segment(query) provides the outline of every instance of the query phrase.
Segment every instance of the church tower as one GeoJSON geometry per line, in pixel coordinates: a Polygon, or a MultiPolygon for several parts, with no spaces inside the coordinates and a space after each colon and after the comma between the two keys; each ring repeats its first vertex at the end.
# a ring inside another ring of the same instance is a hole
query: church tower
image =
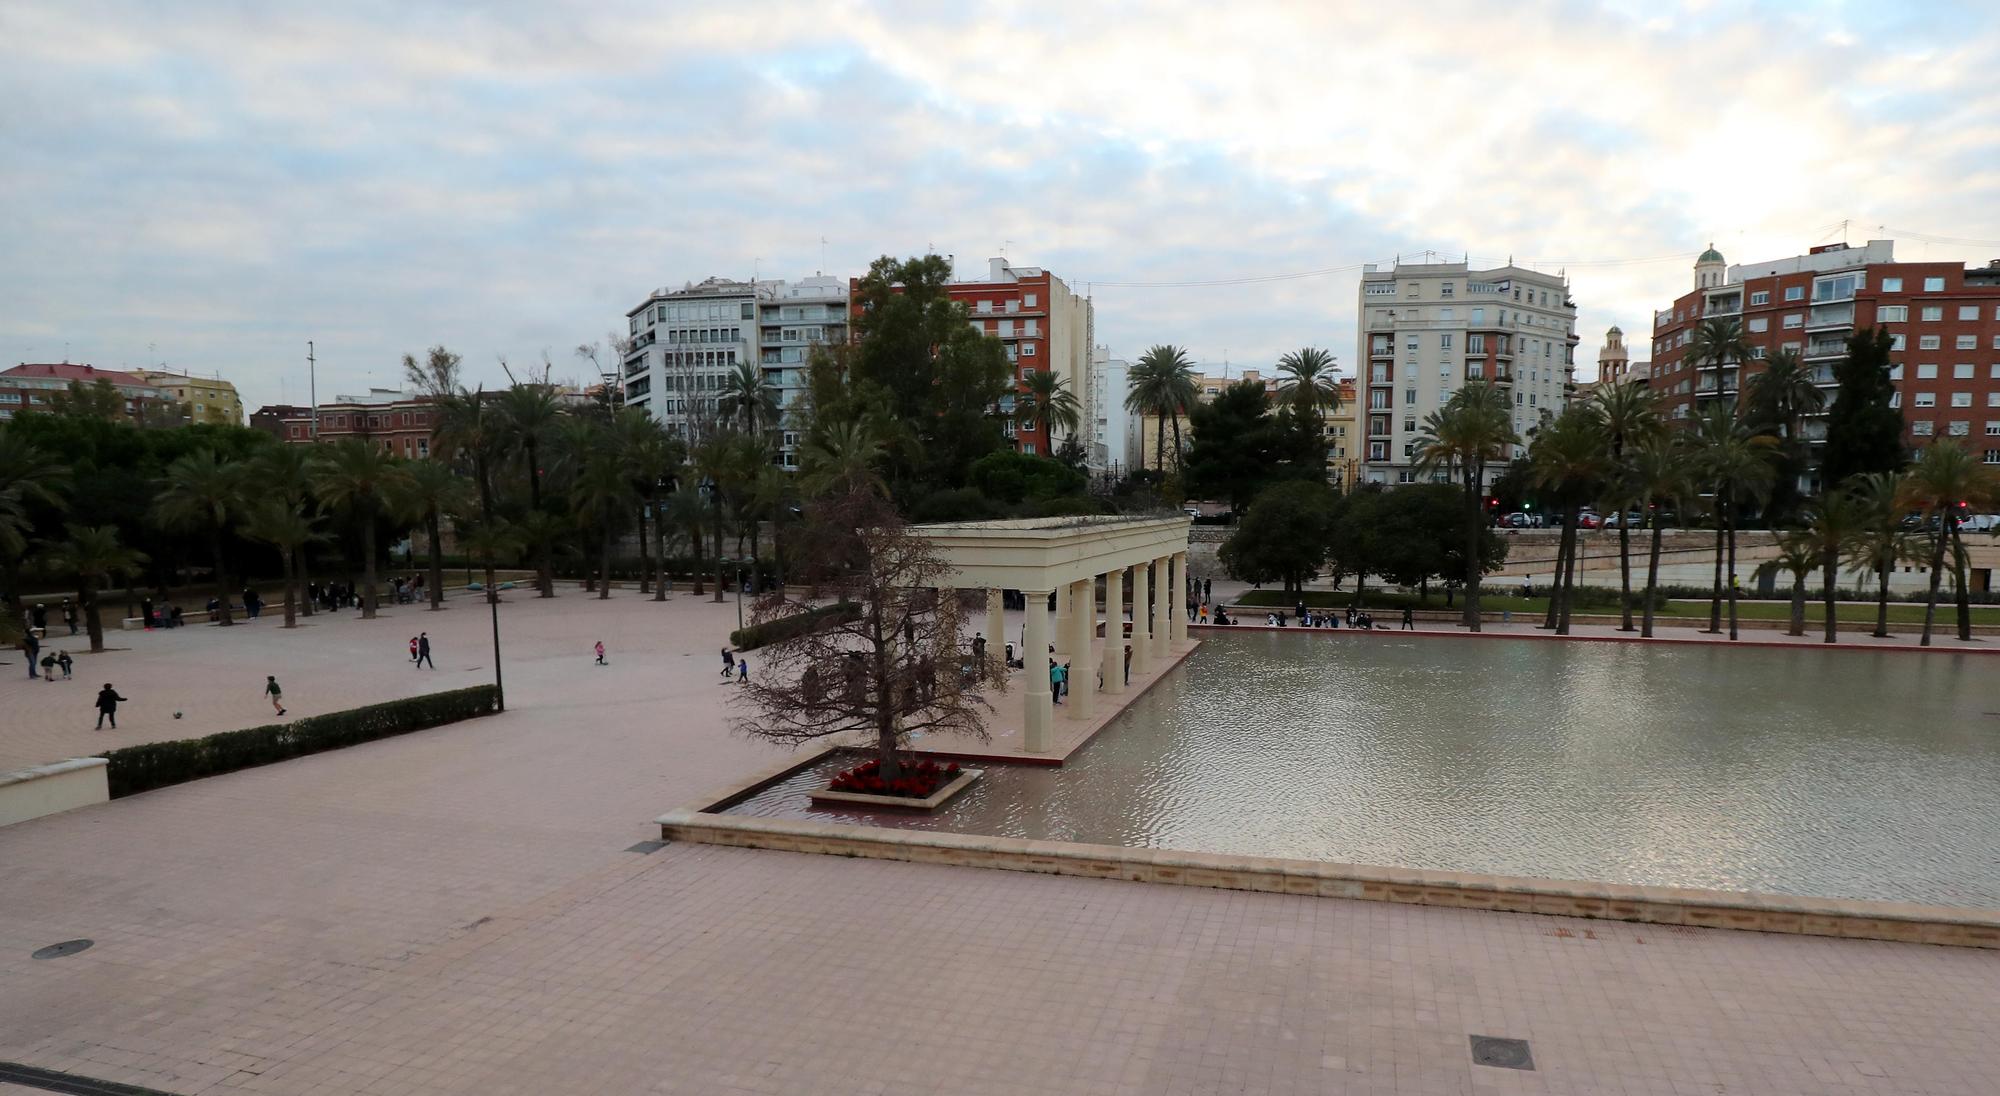
{"type": "Polygon", "coordinates": [[[1698,258],[1694,268],[1696,289],[1716,288],[1725,284],[1726,272],[1726,263],[1722,254],[1716,250],[1712,243],[1698,258]]]}

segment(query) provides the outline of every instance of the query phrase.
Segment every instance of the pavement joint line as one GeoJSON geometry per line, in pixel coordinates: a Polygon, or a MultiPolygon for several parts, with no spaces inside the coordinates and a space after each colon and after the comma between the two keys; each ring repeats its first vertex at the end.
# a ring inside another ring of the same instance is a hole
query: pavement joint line
{"type": "Polygon", "coordinates": [[[75,1096],[178,1096],[165,1090],[138,1086],[12,1062],[0,1061],[0,1081],[75,1096]]]}

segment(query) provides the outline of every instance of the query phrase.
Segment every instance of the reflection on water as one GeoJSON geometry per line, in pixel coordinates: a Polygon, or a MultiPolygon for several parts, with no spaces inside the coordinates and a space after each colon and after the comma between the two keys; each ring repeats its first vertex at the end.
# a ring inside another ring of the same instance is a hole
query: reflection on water
{"type": "Polygon", "coordinates": [[[804,794],[825,772],[802,774],[737,807],[734,811],[995,835],[1535,876],[2000,907],[2000,664],[1969,656],[1685,646],[1242,633],[1215,636],[1061,769],[988,766],[985,779],[932,817],[814,809],[804,794]]]}

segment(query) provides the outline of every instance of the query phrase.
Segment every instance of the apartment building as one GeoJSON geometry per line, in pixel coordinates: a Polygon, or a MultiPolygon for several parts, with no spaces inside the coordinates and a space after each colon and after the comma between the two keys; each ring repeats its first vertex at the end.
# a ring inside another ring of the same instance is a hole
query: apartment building
{"type": "MultiPolygon", "coordinates": [[[[1783,349],[1798,352],[1830,404],[1836,389],[1834,366],[1845,356],[1847,339],[1858,330],[1878,326],[1892,335],[1891,369],[1911,448],[1920,448],[1938,437],[1956,438],[1991,464],[2000,464],[2000,260],[1969,269],[1955,262],[1897,262],[1891,240],[1871,240],[1863,245],[1831,244],[1781,260],[1731,265],[1711,246],[1695,265],[1694,288],[1654,315],[1650,383],[1674,419],[1687,419],[1708,401],[1737,401],[1770,354],[1783,349]],[[1739,322],[1751,352],[1748,361],[1699,362],[1690,352],[1696,328],[1710,318],[1739,322]]],[[[1814,464],[1826,430],[1823,414],[1803,423],[1802,436],[1814,446],[1814,464]]]]}
{"type": "Polygon", "coordinates": [[[0,422],[14,417],[17,413],[52,410],[56,394],[67,390],[72,382],[89,387],[101,381],[109,383],[121,399],[120,412],[123,418],[140,426],[173,426],[186,421],[183,413],[169,393],[132,372],[64,362],[60,363],[24,363],[0,372],[0,422]]]}
{"type": "Polygon", "coordinates": [[[1118,474],[1130,471],[1141,444],[1138,418],[1131,413],[1125,402],[1129,387],[1130,361],[1111,357],[1108,347],[1098,346],[1093,354],[1089,379],[1092,391],[1088,404],[1095,410],[1091,424],[1090,467],[1118,474]]]}
{"type": "Polygon", "coordinates": [[[1329,483],[1344,491],[1359,481],[1362,447],[1362,419],[1359,391],[1353,378],[1341,377],[1338,381],[1339,407],[1327,415],[1324,430],[1329,483]]]}
{"type": "Polygon", "coordinates": [[[807,362],[815,345],[845,343],[849,336],[849,288],[847,279],[816,275],[796,281],[768,280],[749,282],[713,277],[677,290],[659,289],[627,314],[630,343],[621,371],[625,405],[642,407],[678,435],[692,437],[717,418],[726,380],[743,363],[756,363],[776,393],[780,409],[777,464],[796,469],[800,440],[794,415],[805,395],[807,362]]]}
{"type": "MultiPolygon", "coordinates": [[[[371,388],[363,395],[337,395],[333,401],[317,406],[317,437],[327,442],[356,438],[372,441],[394,456],[406,459],[426,459],[430,456],[435,413],[429,397],[392,388],[371,388]]],[[[294,413],[281,417],[282,440],[292,444],[310,444],[314,439],[314,415],[311,408],[284,408],[294,413]]]]}
{"type": "MultiPolygon", "coordinates": [[[[1565,278],[1512,266],[1473,271],[1466,263],[1396,264],[1386,270],[1370,263],[1359,284],[1359,360],[1366,363],[1361,381],[1365,435],[1359,477],[1369,483],[1411,483],[1423,478],[1416,470],[1415,444],[1425,417],[1443,406],[1469,380],[1494,384],[1512,398],[1515,429],[1524,436],[1546,416],[1559,412],[1573,385],[1576,307],[1565,278]]],[[[1497,476],[1514,453],[1495,463],[1488,475],[1497,476]]]]}
{"type": "MultiPolygon", "coordinates": [[[[990,258],[984,279],[956,280],[946,288],[950,298],[965,305],[975,329],[1000,340],[1016,375],[1017,391],[1025,388],[1026,378],[1038,371],[1055,372],[1079,402],[1080,433],[1093,471],[1105,466],[1091,458],[1089,439],[1100,410],[1098,402],[1102,393],[1089,379],[1094,345],[1094,306],[1089,298],[1074,294],[1063,280],[1043,268],[1011,265],[1005,258],[990,258]]],[[[1006,429],[1020,452],[1048,454],[1061,446],[1065,434],[1018,427],[1011,418],[1015,403],[1011,397],[1002,401],[1001,411],[1008,416],[1006,429]]]]}
{"type": "Polygon", "coordinates": [[[129,371],[146,383],[162,390],[179,403],[191,422],[236,425],[242,425],[244,421],[243,404],[233,383],[218,377],[200,377],[181,371],[142,368],[129,371]]]}

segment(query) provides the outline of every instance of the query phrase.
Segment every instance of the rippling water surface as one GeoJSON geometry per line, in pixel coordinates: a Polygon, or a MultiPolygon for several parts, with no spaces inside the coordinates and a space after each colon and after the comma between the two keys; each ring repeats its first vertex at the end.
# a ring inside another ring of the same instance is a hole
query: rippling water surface
{"type": "Polygon", "coordinates": [[[982,782],[931,817],[814,809],[805,794],[825,772],[803,773],[732,810],[971,833],[1547,877],[2000,907],[2000,662],[1977,656],[1532,641],[1417,639],[1261,632],[1215,636],[1061,769],[989,766],[982,782]]]}

